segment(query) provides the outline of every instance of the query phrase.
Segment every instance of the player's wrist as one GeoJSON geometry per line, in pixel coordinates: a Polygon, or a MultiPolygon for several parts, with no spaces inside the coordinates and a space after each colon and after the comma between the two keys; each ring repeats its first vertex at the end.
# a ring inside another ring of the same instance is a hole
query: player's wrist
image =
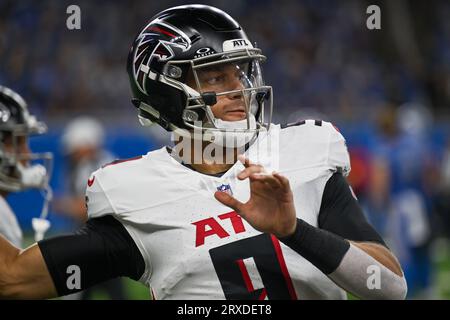
{"type": "Polygon", "coordinates": [[[298,231],[298,219],[295,219],[294,223],[292,224],[291,224],[290,228],[287,228],[281,232],[274,235],[280,240],[288,240],[295,236],[298,231]]]}
{"type": "Polygon", "coordinates": [[[301,219],[297,218],[297,224],[295,232],[291,236],[283,238],[277,238],[283,243],[298,253],[314,265],[325,274],[329,274],[336,269],[350,246],[349,242],[342,238],[330,232],[313,226],[301,219]]]}

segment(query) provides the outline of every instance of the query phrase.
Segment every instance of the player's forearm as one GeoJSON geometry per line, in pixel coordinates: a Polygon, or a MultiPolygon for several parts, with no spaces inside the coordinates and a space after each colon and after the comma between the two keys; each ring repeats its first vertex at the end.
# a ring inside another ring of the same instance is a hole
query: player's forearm
{"type": "Polygon", "coordinates": [[[0,298],[6,298],[9,292],[12,275],[12,267],[13,263],[18,256],[21,251],[13,245],[0,234],[0,298]]]}
{"type": "Polygon", "coordinates": [[[403,272],[401,267],[398,261],[394,255],[387,248],[382,245],[374,243],[362,242],[358,242],[350,241],[352,244],[362,250],[380,263],[391,271],[399,276],[403,276],[403,272]]]}
{"type": "MultiPolygon", "coordinates": [[[[397,274],[356,245],[352,243],[343,258],[337,269],[328,275],[334,282],[349,292],[363,299],[395,299],[397,300],[406,298],[407,288],[406,281],[400,268],[400,275],[397,274]]],[[[381,253],[377,253],[378,256],[384,255],[381,253]]],[[[384,257],[381,259],[385,260],[389,258],[384,257]]]]}
{"type": "MultiPolygon", "coordinates": [[[[363,299],[403,299],[406,294],[406,283],[402,275],[396,274],[395,270],[391,270],[386,266],[368,253],[355,246],[348,241],[332,233],[325,230],[313,227],[302,220],[298,219],[296,232],[291,236],[280,240],[313,264],[341,287],[350,292],[363,299]]],[[[382,261],[389,261],[389,259],[378,251],[369,246],[372,254],[378,257],[383,257],[382,261]]]]}
{"type": "Polygon", "coordinates": [[[38,246],[35,244],[24,250],[21,250],[15,247],[0,235],[0,299],[40,299],[56,297],[57,293],[38,246]]]}

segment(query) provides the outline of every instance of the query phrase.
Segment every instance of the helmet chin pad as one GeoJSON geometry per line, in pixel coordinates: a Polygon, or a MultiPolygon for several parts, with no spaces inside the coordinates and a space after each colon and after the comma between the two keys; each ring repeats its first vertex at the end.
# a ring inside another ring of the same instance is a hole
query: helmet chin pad
{"type": "Polygon", "coordinates": [[[255,137],[257,132],[257,127],[256,120],[253,114],[250,113],[248,121],[245,119],[237,121],[226,121],[219,119],[215,119],[216,130],[207,130],[203,136],[206,140],[211,142],[219,146],[229,148],[241,148],[252,141],[255,137]]]}
{"type": "Polygon", "coordinates": [[[256,120],[254,115],[250,113],[249,116],[249,121],[246,119],[235,121],[227,121],[216,118],[215,120],[215,124],[216,128],[220,129],[224,129],[228,131],[231,131],[237,129],[245,129],[256,130],[256,120]]]}

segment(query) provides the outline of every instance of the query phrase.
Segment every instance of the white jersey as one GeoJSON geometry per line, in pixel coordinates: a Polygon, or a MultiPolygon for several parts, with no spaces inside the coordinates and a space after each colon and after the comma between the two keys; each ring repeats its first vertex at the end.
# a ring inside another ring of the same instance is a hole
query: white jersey
{"type": "MultiPolygon", "coordinates": [[[[140,281],[153,288],[155,299],[346,299],[346,293],[307,260],[272,236],[255,230],[237,214],[214,199],[214,193],[219,188],[230,191],[238,200],[245,202],[250,197],[249,180],[241,181],[236,177],[245,167],[238,161],[221,177],[210,176],[194,171],[179,163],[168,153],[167,148],[162,148],[137,159],[105,167],[95,172],[90,178],[87,189],[88,213],[90,218],[111,214],[124,225],[139,249],[145,261],[146,267],[140,281]]],[[[289,178],[294,197],[297,216],[312,225],[317,226],[323,191],[326,183],[333,173],[339,170],[346,174],[350,171],[349,158],[344,138],[330,123],[308,120],[303,124],[282,129],[277,125],[273,125],[268,133],[261,134],[256,141],[246,152],[250,160],[264,165],[268,171],[275,170],[289,178]],[[255,159],[256,149],[260,155],[255,159]]]]}
{"type": "Polygon", "coordinates": [[[16,217],[11,208],[4,198],[0,195],[0,235],[4,236],[8,240],[18,248],[22,248],[22,244],[23,238],[22,232],[16,217]]]}

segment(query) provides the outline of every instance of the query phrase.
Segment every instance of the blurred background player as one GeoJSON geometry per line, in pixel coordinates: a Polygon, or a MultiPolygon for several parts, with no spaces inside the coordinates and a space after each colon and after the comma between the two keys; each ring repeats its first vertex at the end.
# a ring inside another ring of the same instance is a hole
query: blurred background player
{"type": "Polygon", "coordinates": [[[437,168],[435,158],[426,137],[432,119],[430,113],[421,104],[404,104],[397,109],[389,106],[379,113],[377,133],[373,138],[371,144],[369,192],[364,200],[370,220],[374,222],[378,229],[389,241],[403,266],[409,289],[408,294],[410,298],[436,298],[433,286],[432,242],[436,235],[436,230],[433,226],[434,214],[431,200],[436,192],[437,184],[433,182],[437,168]]]}
{"type": "MultiPolygon", "coordinates": [[[[91,173],[106,164],[112,162],[115,158],[113,154],[104,148],[104,143],[105,131],[103,126],[95,117],[82,116],[70,121],[64,130],[62,138],[62,146],[64,157],[64,173],[62,176],[64,179],[64,195],[55,200],[55,211],[61,214],[68,216],[73,223],[73,230],[78,229],[87,219],[87,213],[85,201],[85,192],[88,179],[91,173]]],[[[92,298],[93,292],[103,291],[110,299],[117,300],[127,299],[126,298],[121,278],[117,278],[103,283],[97,286],[66,297],[68,299],[78,299],[87,300],[92,298]]]]}
{"type": "MultiPolygon", "coordinates": [[[[22,97],[12,90],[0,85],[0,233],[13,243],[20,248],[23,246],[22,232],[15,215],[8,203],[6,202],[6,198],[9,193],[22,191],[28,189],[32,189],[48,190],[49,173],[50,163],[52,158],[50,153],[37,154],[31,151],[28,144],[28,137],[32,135],[39,135],[47,132],[47,127],[43,122],[37,121],[35,117],[29,113],[26,103],[22,97]],[[31,160],[45,160],[47,167],[42,164],[31,164],[31,160]]],[[[41,222],[40,226],[44,228],[43,233],[50,226],[44,216],[42,220],[38,219],[33,221],[33,224],[41,222]]],[[[45,199],[43,213],[45,216],[48,202],[45,199]]]]}
{"type": "Polygon", "coordinates": [[[105,131],[101,123],[93,117],[84,116],[75,119],[68,123],[63,133],[62,140],[62,146],[64,157],[64,183],[65,195],[57,199],[55,203],[55,208],[58,212],[68,216],[76,223],[76,228],[86,220],[85,192],[86,186],[90,173],[96,170],[102,166],[114,160],[113,154],[103,148],[105,131]]]}

